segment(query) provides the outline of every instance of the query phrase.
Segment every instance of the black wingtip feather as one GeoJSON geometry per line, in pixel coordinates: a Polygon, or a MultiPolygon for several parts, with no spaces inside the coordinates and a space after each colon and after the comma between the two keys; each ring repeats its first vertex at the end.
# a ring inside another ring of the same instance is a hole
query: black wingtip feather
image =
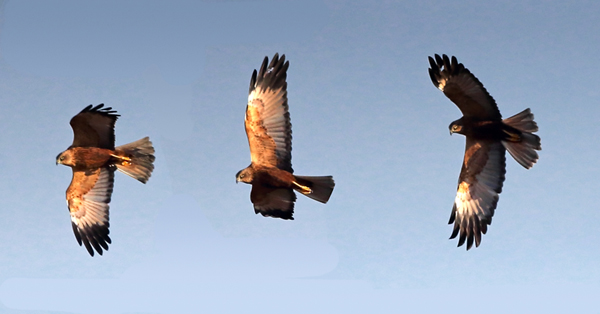
{"type": "MultiPolygon", "coordinates": [[[[475,243],[476,247],[478,247],[480,243],[481,239],[481,234],[480,229],[481,223],[478,217],[476,216],[474,216],[473,228],[472,233],[472,237],[475,243]]],[[[471,246],[473,243],[473,241],[471,241],[471,246]]]]}
{"type": "Polygon", "coordinates": [[[261,66],[255,77],[254,72],[250,83],[249,94],[258,86],[261,85],[274,89],[281,88],[286,86],[287,69],[289,68],[289,61],[285,61],[285,53],[280,58],[278,53],[275,54],[270,63],[268,57],[265,57],[261,66]]]}
{"type": "Polygon", "coordinates": [[[83,243],[86,249],[90,255],[91,256],[93,257],[94,255],[94,251],[91,246],[88,240],[87,239],[83,239],[83,243]]]}
{"type": "Polygon", "coordinates": [[[82,245],[82,240],[77,228],[76,224],[72,222],[72,226],[74,234],[75,234],[76,238],[77,241],[80,246],[82,245]]]}
{"type": "Polygon", "coordinates": [[[459,232],[459,229],[456,225],[453,229],[453,231],[449,239],[453,239],[457,237],[455,236],[457,236],[459,232]]]}
{"type": "Polygon", "coordinates": [[[255,87],[256,86],[257,78],[257,71],[256,68],[253,72],[251,79],[250,85],[249,88],[249,93],[251,93],[255,87]]]}
{"type": "Polygon", "coordinates": [[[458,62],[456,57],[452,56],[450,59],[445,53],[441,56],[435,53],[435,61],[433,57],[428,57],[430,65],[429,73],[431,78],[436,88],[439,84],[439,79],[446,76],[457,75],[462,71],[469,71],[465,69],[463,64],[458,62]]]}
{"type": "Polygon", "coordinates": [[[429,72],[430,78],[434,86],[438,87],[439,85],[437,75],[436,76],[437,71],[435,69],[431,68],[430,67],[429,72]]]}
{"type": "Polygon", "coordinates": [[[443,64],[444,68],[449,69],[451,64],[450,61],[450,60],[446,54],[443,54],[442,57],[443,64]]]}
{"type": "Polygon", "coordinates": [[[278,218],[286,220],[294,220],[293,215],[293,209],[291,210],[287,210],[271,209],[267,210],[263,209],[259,210],[255,208],[255,214],[260,214],[265,217],[278,218]]]}
{"type": "Polygon", "coordinates": [[[102,255],[102,251],[103,251],[100,245],[99,244],[97,239],[93,239],[93,241],[90,241],[90,242],[96,251],[101,255],[102,255]]]}
{"type": "Polygon", "coordinates": [[[458,68],[459,66],[459,64],[456,57],[454,56],[452,56],[451,59],[451,64],[452,68],[458,68]]]}
{"type": "Polygon", "coordinates": [[[470,234],[469,236],[468,234],[467,241],[467,248],[465,249],[469,250],[472,246],[474,241],[474,238],[472,234],[470,234]]]}
{"type": "Polygon", "coordinates": [[[465,232],[461,230],[459,240],[457,247],[458,247],[462,246],[465,242],[466,238],[466,232],[465,232]]]}
{"type": "Polygon", "coordinates": [[[94,249],[99,255],[103,255],[103,251],[108,251],[108,244],[111,244],[112,242],[109,236],[109,226],[108,222],[103,226],[96,225],[92,226],[88,230],[84,230],[78,229],[76,225],[72,223],[74,233],[76,237],[78,243],[81,247],[83,245],[91,256],[94,256],[94,249]]]}
{"type": "Polygon", "coordinates": [[[95,106],[91,105],[91,104],[84,108],[80,113],[90,112],[94,113],[98,113],[107,116],[116,117],[120,117],[116,110],[113,110],[112,107],[105,107],[104,109],[104,104],[102,103],[100,104],[95,106]]]}
{"type": "Polygon", "coordinates": [[[276,52],[272,59],[269,65],[269,68],[274,68],[277,64],[279,60],[279,56],[276,52]]]}
{"type": "Polygon", "coordinates": [[[454,206],[449,219],[448,224],[452,224],[455,220],[456,216],[456,207],[454,206]]]}
{"type": "Polygon", "coordinates": [[[460,235],[457,247],[463,246],[466,242],[466,249],[468,250],[472,248],[474,243],[476,248],[480,246],[482,235],[487,233],[487,226],[491,224],[491,218],[481,219],[477,216],[470,217],[469,219],[465,219],[461,221],[456,221],[456,208],[453,208],[448,224],[454,223],[453,230],[451,235],[448,239],[455,239],[460,233],[460,235]]]}
{"type": "Polygon", "coordinates": [[[437,66],[434,59],[430,56],[428,56],[428,60],[430,65],[430,68],[433,68],[437,67],[437,66]]]}
{"type": "Polygon", "coordinates": [[[269,60],[267,56],[266,55],[264,59],[263,60],[263,64],[262,62],[261,67],[259,71],[259,82],[261,77],[262,78],[264,75],[267,69],[268,64],[269,60]]]}

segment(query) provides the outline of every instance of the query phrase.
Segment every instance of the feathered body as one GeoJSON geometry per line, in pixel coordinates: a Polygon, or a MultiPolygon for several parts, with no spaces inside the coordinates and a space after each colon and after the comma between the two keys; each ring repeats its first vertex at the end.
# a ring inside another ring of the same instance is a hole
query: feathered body
{"type": "Polygon", "coordinates": [[[74,133],[74,140],[72,145],[66,150],[57,156],[56,163],[71,167],[73,171],[73,178],[66,192],[67,203],[71,216],[73,230],[79,245],[84,245],[91,256],[95,255],[94,250],[101,255],[111,242],[109,235],[109,205],[113,189],[114,171],[118,170],[134,178],[143,183],[147,182],[154,168],[154,149],[148,137],[114,148],[114,125],[119,115],[109,107],[105,108],[101,104],[95,107],[91,105],[83,109],[79,114],[72,118],[70,123],[74,133]]]}
{"type": "Polygon", "coordinates": [[[463,114],[463,117],[451,123],[449,127],[450,133],[458,133],[466,136],[466,147],[455,200],[449,223],[454,223],[454,228],[450,239],[454,238],[460,234],[458,247],[467,242],[467,251],[474,244],[478,247],[481,241],[481,234],[485,234],[494,214],[505,177],[505,150],[508,150],[517,162],[529,170],[538,159],[537,150],[541,150],[541,142],[539,137],[533,133],[539,130],[529,109],[503,120],[494,100],[479,80],[454,57],[450,60],[446,55],[435,55],[435,59],[429,57],[430,68],[429,72],[432,82],[453,102],[457,105],[463,114]]]}
{"type": "Polygon", "coordinates": [[[252,184],[251,199],[257,214],[285,219],[293,219],[294,204],[296,197],[293,190],[325,204],[329,199],[335,185],[331,176],[311,177],[293,175],[293,170],[291,164],[291,146],[292,132],[287,100],[287,84],[286,79],[289,62],[285,62],[285,55],[280,57],[276,53],[269,65],[267,56],[264,60],[259,72],[254,71],[251,79],[245,121],[245,127],[251,152],[251,165],[236,174],[236,181],[252,184]]]}

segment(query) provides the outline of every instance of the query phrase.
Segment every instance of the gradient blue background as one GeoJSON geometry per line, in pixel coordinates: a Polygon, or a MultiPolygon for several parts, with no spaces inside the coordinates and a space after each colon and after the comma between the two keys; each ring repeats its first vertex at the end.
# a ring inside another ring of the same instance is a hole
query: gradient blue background
{"type": "Polygon", "coordinates": [[[511,313],[600,313],[600,213],[597,202],[600,175],[599,144],[600,2],[594,1],[236,1],[0,1],[0,292],[0,313],[511,313]],[[464,151],[464,136],[448,136],[448,124],[462,114],[429,80],[427,57],[436,53],[454,55],[482,81],[506,118],[530,106],[540,127],[543,149],[538,163],[527,171],[508,156],[506,181],[492,225],[479,248],[466,251],[447,239],[453,227],[447,225],[464,151]],[[277,52],[289,58],[288,92],[293,131],[293,167],[299,175],[333,175],[337,186],[327,205],[299,196],[294,222],[255,216],[249,199],[250,185],[235,184],[235,173],[250,163],[243,122],[250,76],[266,57],[277,52]],[[71,179],[71,169],[55,165],[55,156],[73,142],[69,120],[85,106],[102,102],[122,114],[116,125],[117,146],[149,135],[156,148],[156,169],[147,185],[117,173],[110,214],[112,245],[106,254],[92,258],[76,242],[63,195],[71,179]]]}

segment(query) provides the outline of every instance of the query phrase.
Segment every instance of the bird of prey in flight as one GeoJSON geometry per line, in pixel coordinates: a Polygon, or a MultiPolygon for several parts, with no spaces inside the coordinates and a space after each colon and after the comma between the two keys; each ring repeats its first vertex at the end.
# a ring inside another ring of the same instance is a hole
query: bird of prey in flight
{"type": "Polygon", "coordinates": [[[537,150],[541,150],[541,142],[539,137],[532,132],[538,132],[538,127],[529,108],[511,117],[503,119],[494,100],[479,80],[454,57],[450,59],[445,54],[441,57],[436,54],[435,58],[429,57],[429,73],[433,84],[443,92],[450,100],[456,104],[464,116],[449,125],[450,133],[458,133],[466,136],[466,149],[458,184],[458,189],[449,222],[455,224],[450,240],[460,234],[458,247],[467,242],[467,251],[474,245],[479,246],[481,241],[481,233],[485,234],[494,214],[505,177],[505,150],[509,152],[518,163],[527,169],[531,168],[538,159],[537,150]]]}
{"type": "Polygon", "coordinates": [[[245,127],[250,149],[251,165],[236,174],[236,182],[243,182],[252,185],[251,198],[256,214],[260,213],[265,216],[287,219],[293,219],[294,203],[296,199],[295,191],[323,203],[328,201],[335,185],[332,176],[300,176],[294,175],[291,163],[291,145],[292,135],[290,117],[288,110],[287,87],[286,79],[289,62],[285,62],[285,56],[275,54],[270,63],[266,56],[259,71],[254,70],[250,83],[248,101],[245,118],[245,127]]]}
{"type": "Polygon", "coordinates": [[[149,179],[154,168],[154,149],[148,137],[115,148],[114,126],[119,115],[110,107],[103,108],[103,104],[95,106],[89,105],[71,119],[70,124],[73,130],[74,138],[72,145],[66,150],[57,156],[56,163],[71,167],[73,174],[72,180],[66,192],[66,197],[75,236],[80,246],[83,244],[91,256],[94,256],[94,249],[101,255],[111,242],[109,235],[109,204],[113,190],[114,172],[118,170],[144,183],[149,179]]]}

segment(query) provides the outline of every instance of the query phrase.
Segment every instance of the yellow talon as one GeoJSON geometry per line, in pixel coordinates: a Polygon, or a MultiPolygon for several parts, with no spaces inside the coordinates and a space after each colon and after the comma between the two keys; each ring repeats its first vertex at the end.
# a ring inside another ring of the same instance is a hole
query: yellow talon
{"type": "Polygon", "coordinates": [[[292,182],[295,186],[299,188],[301,193],[307,195],[312,193],[312,189],[311,189],[308,187],[301,185],[294,181],[295,182],[292,182]]]}
{"type": "Polygon", "coordinates": [[[127,166],[131,165],[131,158],[124,156],[122,156],[111,154],[111,156],[121,160],[122,161],[121,164],[127,166]]]}
{"type": "Polygon", "coordinates": [[[509,136],[509,140],[513,142],[519,142],[521,140],[520,136],[514,133],[512,133],[506,130],[503,130],[503,132],[507,134],[509,136]]]}

